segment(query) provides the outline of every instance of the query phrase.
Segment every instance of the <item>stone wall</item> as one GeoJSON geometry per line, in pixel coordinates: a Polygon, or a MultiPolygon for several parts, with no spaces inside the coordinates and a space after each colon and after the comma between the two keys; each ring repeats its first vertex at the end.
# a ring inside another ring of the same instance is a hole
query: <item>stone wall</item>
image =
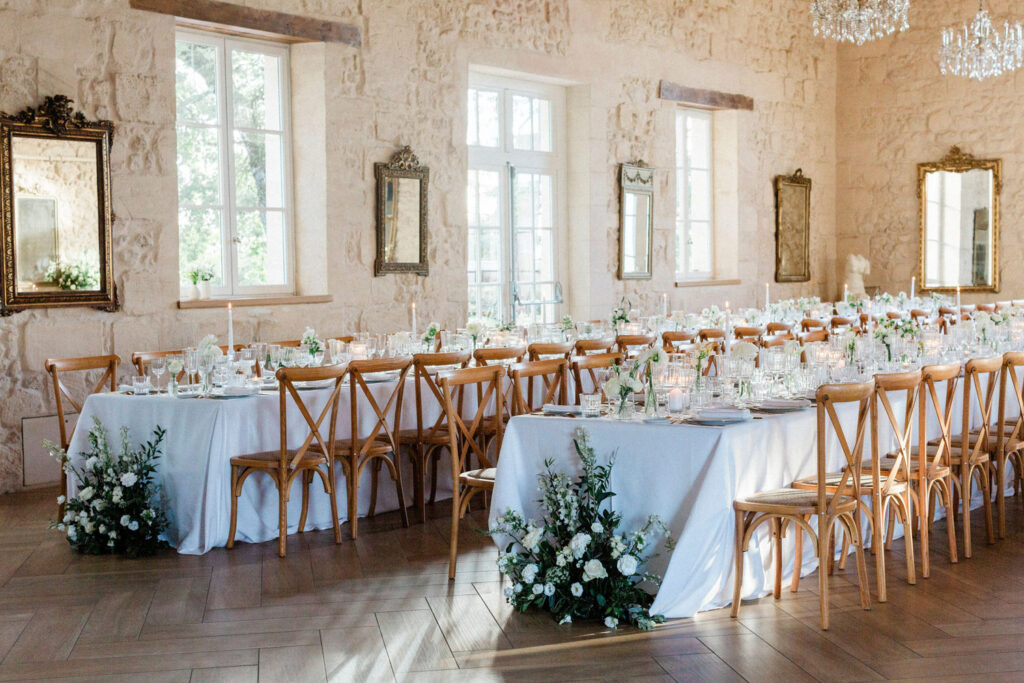
{"type": "MultiPolygon", "coordinates": [[[[796,285],[773,285],[773,296],[823,294],[834,288],[836,48],[813,37],[805,1],[663,0],[248,0],[245,5],[356,23],[365,32],[362,49],[337,44],[297,47],[296,59],[323,71],[323,83],[302,86],[306,118],[296,117],[297,153],[314,157],[326,141],[320,175],[306,187],[324,207],[302,207],[300,218],[326,234],[326,278],[299,279],[304,291],[333,294],[333,304],[240,309],[236,315],[236,340],[294,338],[307,323],[327,335],[369,329],[392,331],[408,325],[407,303],[419,301],[421,321],[463,322],[465,307],[465,88],[471,63],[554,77],[569,85],[571,160],[573,258],[563,274],[569,312],[578,317],[604,317],[622,294],[652,309],[666,292],[674,309],[731,301],[750,305],[774,272],[773,176],[801,168],[816,182],[812,206],[812,282],[796,285]],[[674,289],[673,104],[656,98],[659,79],[754,97],[755,111],[738,114],[739,214],[737,244],[720,245],[737,253],[740,286],[674,289]],[[373,276],[373,162],[387,160],[400,144],[411,144],[431,170],[429,276],[373,276]],[[656,166],[654,280],[624,283],[616,280],[618,211],[615,178],[617,164],[640,157],[656,166]]],[[[115,352],[126,361],[133,350],[179,347],[209,332],[224,334],[222,311],[178,311],[173,52],[173,19],[128,9],[128,0],[0,0],[0,110],[16,111],[54,93],[68,93],[89,116],[114,120],[117,127],[112,163],[116,278],[124,306],[117,314],[68,309],[21,313],[0,322],[0,492],[21,484],[20,418],[53,413],[52,398],[42,368],[45,358],[115,352]]]]}
{"type": "MultiPolygon", "coordinates": [[[[837,257],[842,264],[848,253],[861,253],[870,259],[872,270],[865,283],[891,291],[909,290],[911,277],[918,276],[919,227],[917,190],[917,163],[939,161],[954,144],[979,158],[1003,158],[1000,252],[1001,288],[999,294],[964,295],[964,303],[1024,298],[1024,286],[1015,269],[1024,253],[1024,236],[1019,229],[1017,218],[1024,209],[1024,185],[1020,181],[1024,150],[1019,141],[1019,128],[1024,119],[1017,96],[1024,96],[1024,71],[980,82],[941,74],[938,57],[942,28],[970,21],[977,9],[973,4],[950,0],[912,3],[910,31],[862,47],[840,47],[837,98],[837,185],[837,257]]],[[[1011,12],[1020,20],[1019,3],[1004,1],[986,3],[998,27],[1011,12]]]]}

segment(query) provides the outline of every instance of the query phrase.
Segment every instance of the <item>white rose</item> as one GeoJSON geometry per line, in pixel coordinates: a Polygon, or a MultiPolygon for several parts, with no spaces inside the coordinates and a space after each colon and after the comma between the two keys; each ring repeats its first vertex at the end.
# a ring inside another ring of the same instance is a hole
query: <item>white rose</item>
{"type": "Polygon", "coordinates": [[[572,619],[570,615],[566,614],[559,622],[559,625],[567,624],[571,624],[572,623],[572,619]]]}
{"type": "Polygon", "coordinates": [[[533,583],[536,578],[539,568],[536,564],[530,563],[525,566],[522,573],[523,580],[528,584],[533,583]]]}
{"type": "Polygon", "coordinates": [[[121,484],[125,487],[131,487],[139,480],[136,474],[132,472],[127,472],[121,476],[120,480],[121,484]]]}
{"type": "Polygon", "coordinates": [[[560,552],[556,557],[556,565],[559,567],[563,567],[567,564],[567,560],[565,556],[560,552]]]}
{"type": "Polygon", "coordinates": [[[555,592],[555,588],[554,584],[549,582],[543,586],[543,591],[546,596],[552,596],[555,592]]]}
{"type": "Polygon", "coordinates": [[[513,589],[516,594],[521,593],[523,589],[523,585],[521,583],[517,583],[513,588],[513,589]]]}
{"type": "Polygon", "coordinates": [[[596,559],[591,559],[584,565],[583,572],[584,570],[583,577],[584,581],[589,581],[608,577],[607,572],[600,561],[596,559]]]}
{"type": "Polygon", "coordinates": [[[92,521],[88,520],[83,524],[83,529],[85,533],[90,534],[95,530],[95,525],[92,521]]]}
{"type": "Polygon", "coordinates": [[[570,587],[570,591],[573,596],[578,597],[582,596],[583,592],[583,587],[581,583],[575,582],[570,587]]]}
{"type": "Polygon", "coordinates": [[[622,381],[617,377],[612,377],[603,384],[602,389],[605,395],[609,397],[619,397],[622,386],[622,381]]]}
{"type": "Polygon", "coordinates": [[[618,571],[624,576],[631,576],[635,574],[638,568],[639,563],[636,557],[629,555],[623,555],[618,559],[617,566],[618,571]]]}
{"type": "Polygon", "coordinates": [[[541,528],[531,526],[523,539],[522,544],[525,549],[532,552],[540,542],[543,536],[543,529],[541,528]]]}
{"type": "Polygon", "coordinates": [[[90,485],[80,491],[78,495],[79,500],[86,501],[92,498],[94,494],[94,490],[90,485]]]}
{"type": "Polygon", "coordinates": [[[539,583],[533,585],[532,589],[533,595],[541,595],[544,591],[544,586],[539,583]]]}
{"type": "Polygon", "coordinates": [[[570,541],[569,546],[574,557],[577,559],[581,559],[591,541],[591,535],[582,532],[576,534],[570,541]]]}
{"type": "Polygon", "coordinates": [[[607,628],[613,629],[617,628],[618,621],[616,617],[609,616],[605,618],[604,623],[607,628]]]}
{"type": "Polygon", "coordinates": [[[122,502],[123,498],[123,492],[122,487],[118,486],[113,489],[111,497],[112,502],[116,504],[122,502]]]}
{"type": "Polygon", "coordinates": [[[120,523],[122,527],[123,526],[127,527],[131,522],[131,520],[130,516],[126,514],[127,515],[123,515],[120,519],[120,523]]]}
{"type": "Polygon", "coordinates": [[[59,497],[58,495],[57,501],[59,505],[63,505],[66,501],[66,497],[64,495],[60,495],[59,497]]]}
{"type": "Polygon", "coordinates": [[[602,533],[604,529],[602,524],[596,520],[591,526],[591,531],[595,533],[602,533]]]}
{"type": "Polygon", "coordinates": [[[129,530],[132,531],[137,531],[139,528],[139,523],[136,521],[132,521],[128,526],[129,530]]]}
{"type": "Polygon", "coordinates": [[[90,470],[94,468],[98,461],[98,458],[95,456],[91,456],[86,460],[85,467],[90,470]]]}

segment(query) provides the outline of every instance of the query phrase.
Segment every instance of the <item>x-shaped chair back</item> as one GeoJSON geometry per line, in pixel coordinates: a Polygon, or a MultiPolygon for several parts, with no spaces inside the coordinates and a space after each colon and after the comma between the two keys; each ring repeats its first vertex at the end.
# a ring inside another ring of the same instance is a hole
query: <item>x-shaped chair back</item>
{"type": "Polygon", "coordinates": [[[400,422],[406,378],[414,363],[411,356],[385,359],[351,361],[348,366],[351,395],[351,431],[350,440],[352,456],[358,460],[369,453],[375,445],[387,444],[396,456],[399,452],[398,434],[400,429],[400,422]],[[382,406],[372,392],[365,375],[395,371],[399,373],[397,383],[382,406]],[[363,438],[359,435],[359,417],[360,395],[374,414],[374,425],[367,437],[363,438]]]}
{"type": "Polygon", "coordinates": [[[618,335],[616,339],[616,347],[619,353],[628,358],[638,353],[645,348],[649,347],[654,344],[656,340],[656,336],[652,335],[618,335]]]}
{"type": "Polygon", "coordinates": [[[111,392],[117,391],[117,372],[120,361],[118,355],[104,355],[99,356],[59,359],[48,359],[45,364],[45,370],[51,377],[54,393],[62,449],[67,450],[74,432],[68,432],[65,423],[65,411],[64,400],[68,402],[75,413],[80,413],[85,400],[90,395],[102,392],[107,386],[111,392]],[[76,400],[62,378],[63,373],[92,371],[103,370],[102,376],[85,395],[80,402],[76,400]]]}
{"type": "MultiPolygon", "coordinates": [[[[445,353],[430,353],[414,354],[413,359],[417,424],[417,440],[421,443],[443,432],[447,424],[444,411],[444,399],[436,378],[439,368],[452,369],[452,365],[464,370],[468,366],[471,356],[470,351],[445,353]],[[431,425],[427,425],[424,416],[424,398],[433,397],[441,410],[439,416],[431,425]]],[[[461,415],[462,403],[462,396],[460,392],[457,408],[461,415]]]]}
{"type": "Polygon", "coordinates": [[[1001,383],[1002,357],[969,359],[964,368],[964,389],[962,422],[960,437],[961,455],[965,463],[976,458],[989,449],[989,438],[992,432],[992,415],[995,402],[995,390],[1001,383]],[[972,394],[980,414],[981,422],[974,445],[970,447],[972,394]]]}
{"type": "Polygon", "coordinates": [[[534,405],[534,380],[539,377],[543,385],[544,394],[539,407],[548,404],[565,405],[567,397],[568,362],[563,358],[522,363],[512,366],[510,373],[512,381],[512,415],[530,414],[539,408],[534,405]]]}
{"type": "Polygon", "coordinates": [[[828,331],[823,328],[816,329],[804,332],[799,335],[799,341],[803,344],[815,342],[828,342],[828,331]]]}
{"type": "Polygon", "coordinates": [[[764,334],[764,330],[758,327],[748,326],[742,326],[734,328],[733,332],[734,338],[737,340],[749,341],[757,343],[764,334]]]}
{"type": "Polygon", "coordinates": [[[716,328],[706,328],[698,330],[698,340],[702,342],[713,340],[722,340],[726,337],[724,330],[716,328]]]}
{"type": "Polygon", "coordinates": [[[789,334],[792,332],[792,327],[788,324],[780,322],[771,322],[766,325],[766,335],[789,334]]]}
{"type": "Polygon", "coordinates": [[[1024,440],[1024,385],[1018,375],[1018,369],[1024,366],[1024,352],[1006,352],[1003,358],[1003,368],[1000,386],[998,423],[997,428],[1000,450],[1009,440],[1024,440]],[[1007,392],[1007,381],[1012,385],[1014,398],[1018,409],[1018,415],[1008,435],[1005,428],[1008,401],[1007,392]]]}
{"type": "Polygon", "coordinates": [[[936,451],[932,456],[931,461],[934,466],[949,466],[952,446],[952,426],[955,409],[955,401],[961,368],[959,363],[942,364],[922,367],[922,377],[920,405],[919,436],[919,471],[923,477],[928,463],[928,440],[926,436],[928,409],[930,405],[937,421],[941,432],[936,451]],[[940,399],[937,386],[945,382],[945,399],[940,399]]]}
{"type": "MultiPolygon", "coordinates": [[[[469,456],[475,455],[481,468],[489,468],[494,466],[488,454],[488,440],[483,428],[488,421],[487,416],[493,400],[495,417],[500,417],[504,412],[502,387],[505,371],[501,365],[461,369],[442,374],[440,378],[446,418],[449,425],[449,449],[451,454],[453,482],[457,482],[459,474],[467,469],[469,456]],[[468,386],[476,386],[479,399],[476,410],[471,420],[467,420],[456,406],[456,399],[468,386]]],[[[493,437],[496,445],[495,454],[500,452],[503,430],[503,420],[494,419],[495,431],[493,437]]]]}
{"type": "Polygon", "coordinates": [[[572,355],[573,349],[572,343],[568,342],[562,343],[533,343],[528,346],[528,357],[530,361],[536,361],[557,358],[561,358],[567,360],[572,355]]]}
{"type": "Polygon", "coordinates": [[[696,335],[688,332],[680,331],[667,331],[662,333],[662,341],[664,350],[668,353],[678,353],[678,347],[683,344],[687,344],[693,341],[696,335]]]}
{"type": "MultiPolygon", "coordinates": [[[[523,361],[527,352],[527,347],[514,347],[510,348],[487,348],[477,349],[473,354],[474,360],[478,366],[487,366],[499,364],[505,368],[523,361]]],[[[511,417],[511,384],[502,387],[503,399],[503,411],[497,412],[506,420],[511,417]]],[[[478,386],[478,398],[480,398],[480,390],[478,386]]]]}
{"type": "Polygon", "coordinates": [[[818,329],[826,329],[826,325],[824,321],[810,318],[804,318],[800,323],[801,332],[807,332],[818,329]]]}
{"type": "Polygon", "coordinates": [[[869,420],[869,403],[875,387],[874,381],[854,384],[823,385],[816,391],[817,409],[817,465],[818,507],[819,513],[828,516],[834,513],[840,497],[835,495],[829,500],[827,494],[827,462],[826,458],[829,426],[836,436],[845,459],[840,482],[836,488],[841,491],[848,488],[853,491],[852,498],[859,501],[861,497],[861,473],[865,437],[869,420]],[[836,404],[859,402],[854,438],[852,448],[835,409],[836,404]]]}
{"type": "Polygon", "coordinates": [[[574,349],[575,355],[580,356],[591,354],[600,354],[612,352],[615,345],[615,339],[580,339],[575,342],[574,349]]]}
{"type": "Polygon", "coordinates": [[[835,316],[830,319],[829,328],[834,332],[841,331],[845,329],[854,329],[856,326],[855,321],[849,318],[839,316],[835,316]]]}
{"type": "MultiPolygon", "coordinates": [[[[131,357],[131,363],[135,366],[138,376],[145,376],[146,372],[146,366],[150,365],[156,359],[182,354],[182,350],[172,350],[168,351],[134,352],[131,357]]],[[[185,374],[185,370],[183,369],[177,374],[176,381],[180,381],[185,374]]]]}
{"type": "Polygon", "coordinates": [[[880,490],[884,492],[889,490],[900,480],[909,481],[912,452],[912,436],[915,422],[914,418],[922,376],[920,371],[881,374],[875,376],[875,398],[871,405],[872,453],[872,472],[875,482],[880,484],[880,490]],[[890,430],[896,441],[895,457],[892,468],[883,482],[880,473],[880,445],[882,433],[890,430]],[[905,392],[906,402],[902,420],[896,415],[889,396],[890,392],[905,392]],[[884,429],[880,426],[879,407],[883,410],[888,429],[884,429]]]}
{"type": "Polygon", "coordinates": [[[602,391],[597,375],[598,370],[620,364],[623,360],[623,354],[617,353],[608,353],[576,356],[571,360],[570,365],[575,387],[576,404],[580,404],[580,397],[583,392],[583,373],[586,372],[590,380],[593,392],[602,391]]]}
{"type": "Polygon", "coordinates": [[[334,454],[338,406],[343,378],[347,370],[346,366],[336,365],[313,368],[279,368],[275,375],[279,384],[280,426],[281,448],[279,466],[282,470],[294,470],[301,461],[306,452],[312,449],[325,455],[330,462],[334,454]],[[331,380],[331,395],[315,420],[302,395],[295,386],[295,382],[323,382],[331,380]],[[309,432],[302,444],[291,457],[289,457],[287,411],[289,398],[295,403],[309,432]],[[328,422],[328,435],[325,439],[321,428],[326,418],[328,422]]]}

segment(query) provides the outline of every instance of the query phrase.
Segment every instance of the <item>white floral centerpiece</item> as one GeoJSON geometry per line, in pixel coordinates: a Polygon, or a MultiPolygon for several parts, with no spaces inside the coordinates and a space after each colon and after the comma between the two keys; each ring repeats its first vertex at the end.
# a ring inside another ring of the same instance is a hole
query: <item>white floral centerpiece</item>
{"type": "Polygon", "coordinates": [[[565,315],[560,322],[560,329],[564,334],[569,334],[575,331],[575,323],[570,315],[565,315]]]}
{"type": "Polygon", "coordinates": [[[629,323],[629,312],[631,308],[631,303],[627,298],[623,297],[617,307],[613,309],[610,319],[610,323],[613,330],[617,333],[620,326],[629,323]]]}
{"type": "Polygon", "coordinates": [[[642,391],[644,387],[643,383],[636,375],[640,368],[639,364],[634,364],[627,370],[621,365],[614,365],[609,368],[610,377],[604,382],[601,388],[608,400],[614,403],[616,415],[622,419],[628,419],[632,417],[632,398],[634,394],[642,391]]]}
{"type": "Polygon", "coordinates": [[[893,355],[894,344],[898,340],[912,340],[916,338],[918,333],[918,327],[911,319],[897,318],[899,319],[882,318],[875,329],[874,338],[885,346],[887,358],[890,362],[894,360],[893,355]]]}
{"type": "Polygon", "coordinates": [[[490,327],[487,321],[481,318],[472,318],[467,321],[466,330],[467,334],[471,337],[473,349],[477,348],[478,344],[484,341],[484,336],[490,327]]]}
{"type": "Polygon", "coordinates": [[[201,363],[213,364],[224,355],[222,350],[219,346],[215,335],[210,334],[203,338],[199,343],[197,347],[197,357],[201,363]]]}
{"type": "Polygon", "coordinates": [[[641,352],[635,361],[635,365],[641,368],[640,374],[643,378],[646,388],[646,394],[644,409],[645,414],[652,416],[657,413],[658,404],[655,389],[655,378],[663,372],[668,360],[666,351],[656,344],[641,352]]]}
{"type": "Polygon", "coordinates": [[[440,325],[436,322],[430,322],[427,327],[424,335],[422,341],[425,347],[432,347],[440,330],[440,325]]]}
{"type": "MultiPolygon", "coordinates": [[[[582,464],[582,473],[574,482],[568,474],[552,472],[550,460],[545,462],[545,471],[538,476],[544,518],[540,524],[525,520],[520,513],[508,509],[496,522],[488,533],[512,539],[498,558],[498,568],[513,584],[505,590],[506,599],[521,612],[533,607],[551,612],[561,625],[576,619],[602,619],[608,628],[615,628],[621,623],[629,623],[645,630],[665,620],[663,616],[648,613],[653,598],[642,586],[660,584],[660,577],[644,571],[645,555],[657,536],[668,536],[668,529],[656,515],[651,515],[641,527],[631,533],[619,533],[621,515],[611,508],[610,478],[615,456],[605,465],[599,465],[586,431],[581,429],[576,432],[573,444],[582,464]]],[[[672,549],[671,538],[666,538],[666,547],[672,549]]]]}
{"type": "Polygon", "coordinates": [[[119,456],[112,453],[106,431],[96,419],[88,435],[90,447],[82,456],[85,460],[80,468],[72,465],[67,453],[54,443],[44,442],[51,454],[59,459],[67,475],[76,479],[79,486],[77,494],[69,499],[59,497],[58,502],[66,505],[64,517],[50,526],[66,532],[68,541],[76,551],[87,554],[117,553],[133,557],[153,554],[161,547],[159,536],[167,526],[167,520],[157,502],[159,490],[155,480],[156,462],[166,432],[159,426],[154,430],[153,439],[137,449],[132,449],[128,428],[121,430],[121,452],[119,456]]]}
{"type": "Polygon", "coordinates": [[[716,304],[702,310],[701,315],[701,325],[706,328],[719,328],[724,324],[725,314],[716,304]]]}
{"type": "Polygon", "coordinates": [[[306,345],[308,348],[309,355],[312,356],[323,351],[324,349],[322,342],[318,339],[314,328],[310,327],[306,327],[301,340],[301,344],[306,345]]]}

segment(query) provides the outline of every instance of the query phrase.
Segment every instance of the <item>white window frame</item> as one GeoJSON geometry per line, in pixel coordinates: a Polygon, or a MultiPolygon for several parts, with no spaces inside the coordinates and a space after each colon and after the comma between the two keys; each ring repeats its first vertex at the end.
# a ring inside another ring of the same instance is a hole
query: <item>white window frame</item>
{"type": "MultiPolygon", "coordinates": [[[[564,87],[539,81],[493,74],[484,70],[470,69],[466,97],[468,113],[468,88],[499,92],[499,147],[485,147],[468,144],[468,170],[499,171],[500,241],[500,310],[505,320],[511,320],[514,307],[511,284],[515,280],[511,257],[514,238],[509,207],[511,196],[509,164],[519,173],[541,173],[552,175],[552,291],[561,287],[562,273],[568,272],[567,261],[568,231],[566,139],[566,96],[564,87]],[[551,148],[549,152],[515,150],[513,144],[512,120],[512,102],[514,94],[542,98],[550,101],[551,148]]],[[[556,322],[566,306],[564,302],[551,304],[553,311],[550,322],[556,322]]],[[[479,281],[469,287],[479,287],[479,281]]]]}
{"type": "MultiPolygon", "coordinates": [[[[215,47],[218,52],[217,87],[219,124],[181,123],[176,119],[176,127],[215,128],[219,130],[220,188],[222,201],[220,205],[179,205],[180,208],[221,210],[221,262],[224,284],[211,287],[211,293],[216,297],[229,298],[262,295],[295,295],[295,258],[294,181],[292,157],[291,88],[290,50],[288,46],[274,42],[224,36],[210,32],[177,28],[174,42],[183,41],[215,47]],[[266,54],[280,59],[281,131],[234,126],[233,89],[230,76],[230,53],[235,49],[266,54]],[[269,133],[281,136],[282,146],[284,208],[280,209],[237,206],[233,145],[235,131],[253,133],[269,133]],[[285,240],[283,260],[286,274],[286,283],[278,285],[240,285],[238,281],[238,257],[237,214],[238,210],[256,210],[281,213],[285,240]]],[[[187,286],[182,283],[182,298],[186,295],[187,286]]]]}
{"type": "Polygon", "coordinates": [[[714,111],[689,107],[677,107],[675,114],[676,145],[675,149],[676,193],[676,280],[680,282],[709,281],[716,277],[716,212],[715,208],[716,192],[716,160],[714,111]],[[711,269],[707,271],[692,271],[688,269],[689,260],[688,253],[692,223],[687,204],[688,193],[680,190],[689,182],[691,169],[686,137],[686,119],[691,117],[703,119],[708,122],[709,138],[709,168],[699,170],[707,170],[709,177],[708,190],[710,255],[711,269]]]}

